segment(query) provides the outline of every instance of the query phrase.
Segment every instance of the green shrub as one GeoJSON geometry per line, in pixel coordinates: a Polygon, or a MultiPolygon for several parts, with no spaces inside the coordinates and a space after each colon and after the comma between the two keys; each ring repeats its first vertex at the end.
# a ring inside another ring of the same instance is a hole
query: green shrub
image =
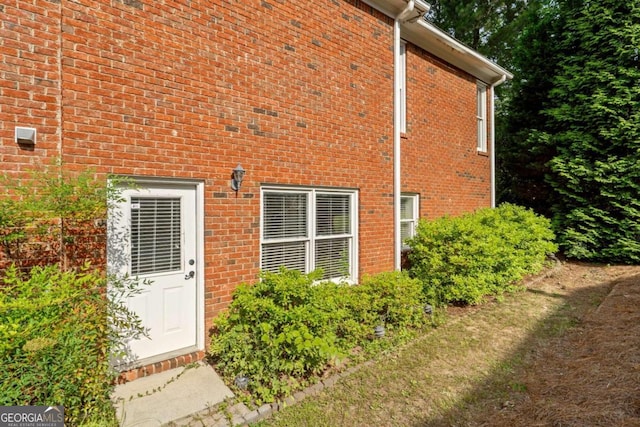
{"type": "Polygon", "coordinates": [[[411,264],[410,274],[421,281],[426,299],[434,304],[462,303],[475,305],[488,295],[496,295],[517,289],[516,285],[526,274],[538,272],[543,266],[547,255],[557,250],[557,246],[553,243],[554,236],[547,219],[536,215],[530,210],[510,204],[504,204],[495,209],[482,209],[474,213],[453,218],[446,217],[431,221],[421,220],[417,228],[416,236],[408,241],[411,248],[409,256],[411,264]]]}
{"type": "Polygon", "coordinates": [[[338,338],[335,333],[335,319],[331,316],[333,300],[317,297],[329,287],[337,289],[338,285],[328,283],[314,286],[313,281],[322,277],[316,274],[305,275],[293,270],[283,270],[280,274],[264,272],[259,283],[252,286],[244,284],[237,288],[228,311],[219,316],[214,322],[217,333],[213,336],[210,351],[222,372],[229,377],[242,374],[251,378],[250,388],[261,400],[272,400],[275,396],[288,393],[303,379],[312,374],[321,372],[333,360],[342,355],[337,344],[338,338]]]}
{"type": "Polygon", "coordinates": [[[119,200],[120,193],[116,186],[108,186],[91,172],[77,173],[66,169],[60,164],[53,164],[25,179],[0,178],[0,309],[0,405],[65,405],[65,425],[99,424],[103,425],[116,424],[114,411],[109,399],[116,373],[108,361],[123,357],[128,339],[138,337],[142,332],[140,321],[121,301],[140,291],[137,281],[127,277],[107,279],[101,267],[106,263],[106,214],[109,204],[119,200]]]}
{"type": "Polygon", "coordinates": [[[260,282],[253,285],[242,285],[236,289],[230,308],[215,319],[210,354],[218,369],[227,379],[232,380],[239,374],[250,378],[249,389],[257,401],[271,401],[290,393],[345,358],[354,356],[351,351],[356,347],[379,349],[393,344],[393,340],[372,340],[374,327],[383,322],[389,331],[395,331],[400,337],[408,328],[422,326],[425,322],[423,311],[420,282],[402,273],[388,273],[364,279],[362,285],[356,286],[315,281],[323,276],[321,270],[305,276],[297,271],[283,269],[278,274],[266,272],[262,273],[260,282]]]}
{"type": "Polygon", "coordinates": [[[78,172],[70,170],[57,162],[37,170],[31,171],[29,175],[18,179],[0,175],[0,271],[14,264],[24,271],[28,271],[31,267],[58,264],[67,269],[82,267],[87,261],[96,266],[106,265],[105,243],[106,239],[106,217],[108,204],[118,200],[120,195],[116,185],[107,186],[105,181],[98,180],[92,171],[78,172]]]}
{"type": "Polygon", "coordinates": [[[351,301],[360,303],[352,310],[357,313],[364,304],[365,311],[360,321],[369,324],[382,321],[387,328],[394,328],[417,327],[424,325],[425,321],[421,281],[409,277],[406,273],[396,272],[387,272],[372,276],[368,276],[363,279],[360,285],[349,289],[354,295],[351,301]]]}
{"type": "MultiPolygon", "coordinates": [[[[131,315],[127,310],[113,302],[105,294],[105,279],[103,275],[84,269],[80,271],[63,271],[56,266],[34,267],[24,279],[16,267],[12,266],[4,272],[3,283],[0,290],[0,405],[65,405],[65,424],[78,425],[88,421],[98,419],[115,421],[110,396],[115,373],[110,366],[109,358],[115,348],[114,332],[109,325],[118,317],[120,324],[131,324],[125,320],[131,315]]],[[[122,290],[131,284],[114,283],[114,289],[122,290]]]]}

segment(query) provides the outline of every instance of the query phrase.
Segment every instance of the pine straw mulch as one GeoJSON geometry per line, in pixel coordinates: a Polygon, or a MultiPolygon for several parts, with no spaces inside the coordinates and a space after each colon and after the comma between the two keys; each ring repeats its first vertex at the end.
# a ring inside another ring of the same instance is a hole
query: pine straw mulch
{"type": "Polygon", "coordinates": [[[541,275],[525,281],[526,291],[505,297],[501,302],[495,301],[473,307],[457,307],[447,311],[448,319],[443,326],[348,376],[326,391],[274,416],[266,425],[324,427],[348,426],[393,427],[621,427],[640,426],[640,266],[610,266],[565,262],[541,275]]]}
{"type": "Polygon", "coordinates": [[[516,373],[522,389],[508,397],[508,401],[476,411],[470,423],[468,418],[463,425],[494,426],[581,426],[640,426],[640,266],[597,266],[585,264],[567,263],[556,273],[533,284],[530,291],[546,293],[566,299],[565,310],[576,312],[572,324],[560,333],[540,341],[530,350],[520,371],[516,373]]]}

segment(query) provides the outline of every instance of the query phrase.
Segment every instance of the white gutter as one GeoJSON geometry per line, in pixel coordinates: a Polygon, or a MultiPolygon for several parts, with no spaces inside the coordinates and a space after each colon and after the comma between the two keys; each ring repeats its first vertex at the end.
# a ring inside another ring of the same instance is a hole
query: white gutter
{"type": "Polygon", "coordinates": [[[407,0],[361,0],[366,4],[386,15],[399,21],[402,27],[402,35],[403,39],[415,45],[470,74],[480,80],[490,85],[498,81],[505,74],[509,80],[514,77],[508,71],[457,40],[428,21],[414,15],[406,19],[408,14],[413,11],[424,15],[429,9],[428,2],[421,0],[410,0],[407,4],[407,0]]]}
{"type": "Polygon", "coordinates": [[[489,60],[478,52],[463,44],[448,34],[436,27],[432,23],[420,18],[417,22],[417,27],[423,30],[425,36],[434,41],[438,41],[441,43],[440,48],[433,43],[428,50],[450,63],[491,84],[499,85],[507,78],[512,79],[513,75],[497,64],[489,60]],[[484,74],[487,73],[493,77],[485,76],[483,79],[478,73],[484,74]],[[468,69],[467,65],[472,68],[468,69]]]}
{"type": "Polygon", "coordinates": [[[495,88],[507,80],[507,75],[503,73],[503,76],[496,82],[491,85],[490,109],[491,119],[491,128],[490,126],[491,138],[490,142],[491,144],[490,171],[491,193],[491,208],[496,208],[496,157],[495,136],[495,88]]]}
{"type": "Polygon", "coordinates": [[[402,249],[400,216],[401,218],[401,110],[401,95],[400,91],[401,83],[401,74],[398,72],[401,67],[401,59],[400,55],[401,41],[401,34],[400,23],[413,11],[415,4],[414,0],[409,0],[406,6],[394,19],[394,91],[393,138],[393,170],[394,176],[393,181],[394,193],[394,267],[397,272],[401,269],[401,251],[402,249]]]}

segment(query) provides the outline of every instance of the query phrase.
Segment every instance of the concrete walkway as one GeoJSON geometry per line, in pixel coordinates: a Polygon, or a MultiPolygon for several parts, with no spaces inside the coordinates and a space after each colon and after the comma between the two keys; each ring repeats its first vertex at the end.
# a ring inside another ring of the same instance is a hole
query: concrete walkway
{"type": "Polygon", "coordinates": [[[119,421],[122,427],[155,427],[159,426],[180,427],[223,427],[246,426],[268,417],[285,407],[294,405],[332,386],[341,379],[374,362],[368,361],[322,380],[276,403],[266,404],[254,409],[250,409],[236,398],[229,388],[224,384],[212,367],[200,361],[195,368],[179,368],[153,375],[117,386],[112,398],[115,404],[119,421]]]}
{"type": "Polygon", "coordinates": [[[234,397],[233,393],[224,383],[212,367],[200,361],[194,367],[178,368],[156,374],[117,386],[112,398],[115,403],[118,419],[122,427],[150,427],[171,424],[186,417],[205,411],[215,411],[220,404],[226,400],[234,397]]]}

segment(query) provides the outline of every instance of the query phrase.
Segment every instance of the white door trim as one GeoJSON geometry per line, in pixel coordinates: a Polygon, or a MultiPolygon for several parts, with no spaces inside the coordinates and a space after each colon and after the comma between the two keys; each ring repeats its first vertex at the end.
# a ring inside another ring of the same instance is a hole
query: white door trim
{"type": "Polygon", "coordinates": [[[134,186],[138,186],[142,188],[146,186],[160,186],[168,188],[185,188],[195,190],[196,218],[195,230],[196,262],[196,320],[196,340],[195,347],[176,352],[176,354],[170,353],[165,353],[155,356],[137,360],[134,365],[139,366],[155,362],[184,354],[191,351],[205,350],[205,304],[204,297],[205,293],[204,286],[205,281],[204,252],[204,182],[200,180],[176,179],[159,178],[155,177],[124,176],[134,186]]]}

